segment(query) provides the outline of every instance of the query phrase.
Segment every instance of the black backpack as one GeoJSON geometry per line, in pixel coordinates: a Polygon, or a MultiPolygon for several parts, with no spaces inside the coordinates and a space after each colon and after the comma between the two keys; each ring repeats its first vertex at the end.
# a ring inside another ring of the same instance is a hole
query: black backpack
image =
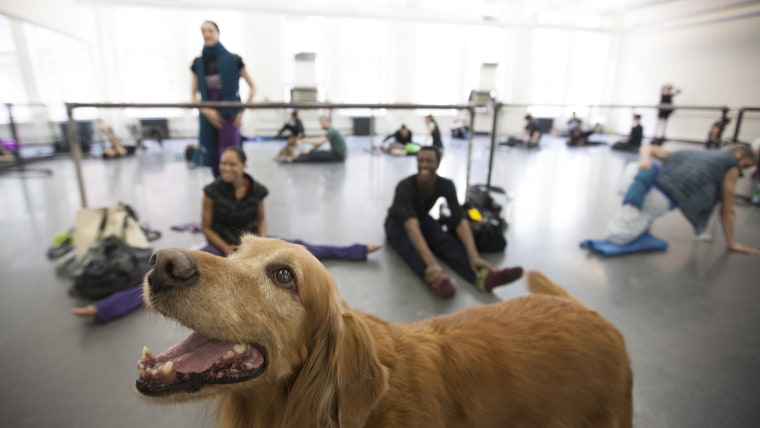
{"type": "Polygon", "coordinates": [[[480,252],[499,252],[504,250],[508,244],[504,234],[507,228],[507,223],[502,214],[502,206],[495,201],[491,193],[505,194],[504,190],[498,187],[484,185],[473,185],[469,187],[466,200],[463,207],[468,216],[476,246],[480,252]],[[474,218],[468,213],[474,208],[480,213],[481,219],[474,218]]]}
{"type": "MultiPolygon", "coordinates": [[[[487,253],[504,251],[508,243],[504,234],[508,224],[501,214],[502,206],[495,201],[491,193],[505,194],[504,190],[498,187],[483,185],[473,185],[469,188],[463,208],[469,221],[476,247],[481,252],[487,253]],[[480,214],[480,219],[476,218],[469,212],[475,208],[480,214]]],[[[439,220],[451,233],[455,232],[456,225],[451,224],[451,217],[442,206],[439,220]]]]}
{"type": "Polygon", "coordinates": [[[149,248],[141,249],[129,246],[121,239],[113,235],[109,235],[96,243],[90,248],[81,261],[77,262],[71,273],[74,282],[70,291],[71,295],[92,299],[100,299],[118,291],[138,285],[150,268],[149,261],[153,250],[149,248]]]}

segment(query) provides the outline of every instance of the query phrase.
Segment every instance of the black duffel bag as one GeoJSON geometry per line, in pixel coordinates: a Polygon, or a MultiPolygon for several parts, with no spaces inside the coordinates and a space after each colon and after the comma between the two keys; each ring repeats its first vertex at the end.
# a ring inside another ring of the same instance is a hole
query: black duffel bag
{"type": "Polygon", "coordinates": [[[73,295],[90,299],[100,299],[118,291],[138,285],[142,281],[143,277],[150,269],[149,261],[153,251],[151,248],[136,248],[128,245],[121,239],[114,235],[109,235],[91,246],[81,261],[77,262],[71,273],[74,282],[70,292],[73,295]]]}

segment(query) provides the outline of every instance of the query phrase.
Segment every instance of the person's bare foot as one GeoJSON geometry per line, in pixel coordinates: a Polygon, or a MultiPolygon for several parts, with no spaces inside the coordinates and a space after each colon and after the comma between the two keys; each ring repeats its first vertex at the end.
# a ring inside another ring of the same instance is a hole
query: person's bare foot
{"type": "Polygon", "coordinates": [[[85,317],[93,317],[97,314],[97,310],[95,306],[93,305],[87,305],[87,306],[72,308],[71,312],[75,315],[85,317]]]}
{"type": "Polygon", "coordinates": [[[368,253],[372,253],[382,249],[382,245],[367,245],[367,251],[368,253]]]}

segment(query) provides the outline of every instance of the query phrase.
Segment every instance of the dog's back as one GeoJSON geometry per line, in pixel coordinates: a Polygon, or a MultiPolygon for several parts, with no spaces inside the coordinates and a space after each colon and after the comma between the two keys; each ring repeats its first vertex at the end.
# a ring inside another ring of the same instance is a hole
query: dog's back
{"type": "Polygon", "coordinates": [[[631,427],[632,413],[632,376],[623,338],[615,327],[556,285],[533,284],[542,295],[533,295],[490,305],[481,306],[407,325],[393,325],[377,320],[378,338],[392,337],[392,341],[378,340],[381,361],[391,369],[391,384],[388,393],[373,411],[366,426],[434,426],[439,427],[572,426],[631,427]]]}

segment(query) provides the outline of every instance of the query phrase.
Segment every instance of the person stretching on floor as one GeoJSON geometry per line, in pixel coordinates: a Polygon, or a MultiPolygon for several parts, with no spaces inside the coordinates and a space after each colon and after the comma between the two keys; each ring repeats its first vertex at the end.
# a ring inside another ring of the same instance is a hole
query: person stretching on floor
{"type": "Polygon", "coordinates": [[[640,169],[627,191],[621,208],[607,227],[607,240],[619,246],[627,245],[649,230],[654,220],[677,206],[691,223],[699,240],[706,240],[704,233],[714,208],[719,202],[721,222],[728,250],[751,255],[760,255],[760,250],[734,242],[735,211],[733,202],[736,184],[742,170],[757,165],[757,154],[747,145],[735,144],[718,151],[684,150],[670,152],[657,146],[645,145],[640,148],[640,169]],[[652,164],[651,157],[663,160],[661,165],[652,164]]]}
{"type": "Polygon", "coordinates": [[[346,143],[344,137],[336,128],[332,127],[330,118],[322,115],[319,119],[321,127],[326,131],[325,136],[315,139],[303,139],[299,144],[310,144],[314,146],[313,149],[290,160],[295,163],[304,162],[341,162],[345,161],[346,155],[346,143]],[[329,150],[322,150],[321,147],[327,143],[329,150]]]}
{"type": "Polygon", "coordinates": [[[387,141],[392,139],[393,141],[387,146],[383,147],[383,151],[393,155],[401,156],[408,155],[415,155],[421,146],[413,142],[412,131],[407,128],[405,124],[402,124],[400,128],[392,134],[388,135],[383,141],[383,145],[387,141]]]}
{"type": "Polygon", "coordinates": [[[454,283],[437,262],[436,255],[440,256],[456,273],[482,291],[490,292],[495,287],[509,283],[521,277],[523,272],[522,268],[517,267],[498,270],[481,258],[475,244],[471,229],[461,206],[458,201],[455,186],[452,180],[436,175],[440,162],[440,155],[437,149],[431,146],[423,146],[417,154],[417,163],[418,173],[408,177],[399,182],[395,190],[394,198],[385,221],[386,236],[389,243],[420,278],[424,280],[436,293],[443,297],[452,297],[456,291],[454,283]],[[444,197],[451,210],[452,224],[456,224],[455,235],[442,229],[441,225],[429,215],[429,211],[440,197],[444,197]]]}
{"type": "MultiPolygon", "coordinates": [[[[201,250],[219,256],[226,256],[237,246],[242,233],[253,233],[264,237],[267,233],[264,199],[268,194],[268,189],[245,172],[246,164],[246,155],[240,147],[234,146],[226,149],[222,154],[220,165],[220,177],[204,188],[202,215],[202,232],[209,243],[201,250]]],[[[104,323],[125,315],[142,307],[142,283],[134,287],[113,294],[90,305],[73,309],[74,314],[84,316],[92,316],[99,322],[104,323]]],[[[285,240],[289,242],[302,245],[317,258],[321,260],[332,260],[366,261],[368,253],[379,250],[382,246],[376,245],[355,244],[348,246],[313,245],[299,240],[285,240]]]]}
{"type": "Polygon", "coordinates": [[[617,142],[610,147],[614,150],[629,151],[637,152],[642,144],[643,136],[643,128],[640,123],[641,118],[641,114],[633,114],[633,125],[629,134],[627,137],[617,142]]]}

